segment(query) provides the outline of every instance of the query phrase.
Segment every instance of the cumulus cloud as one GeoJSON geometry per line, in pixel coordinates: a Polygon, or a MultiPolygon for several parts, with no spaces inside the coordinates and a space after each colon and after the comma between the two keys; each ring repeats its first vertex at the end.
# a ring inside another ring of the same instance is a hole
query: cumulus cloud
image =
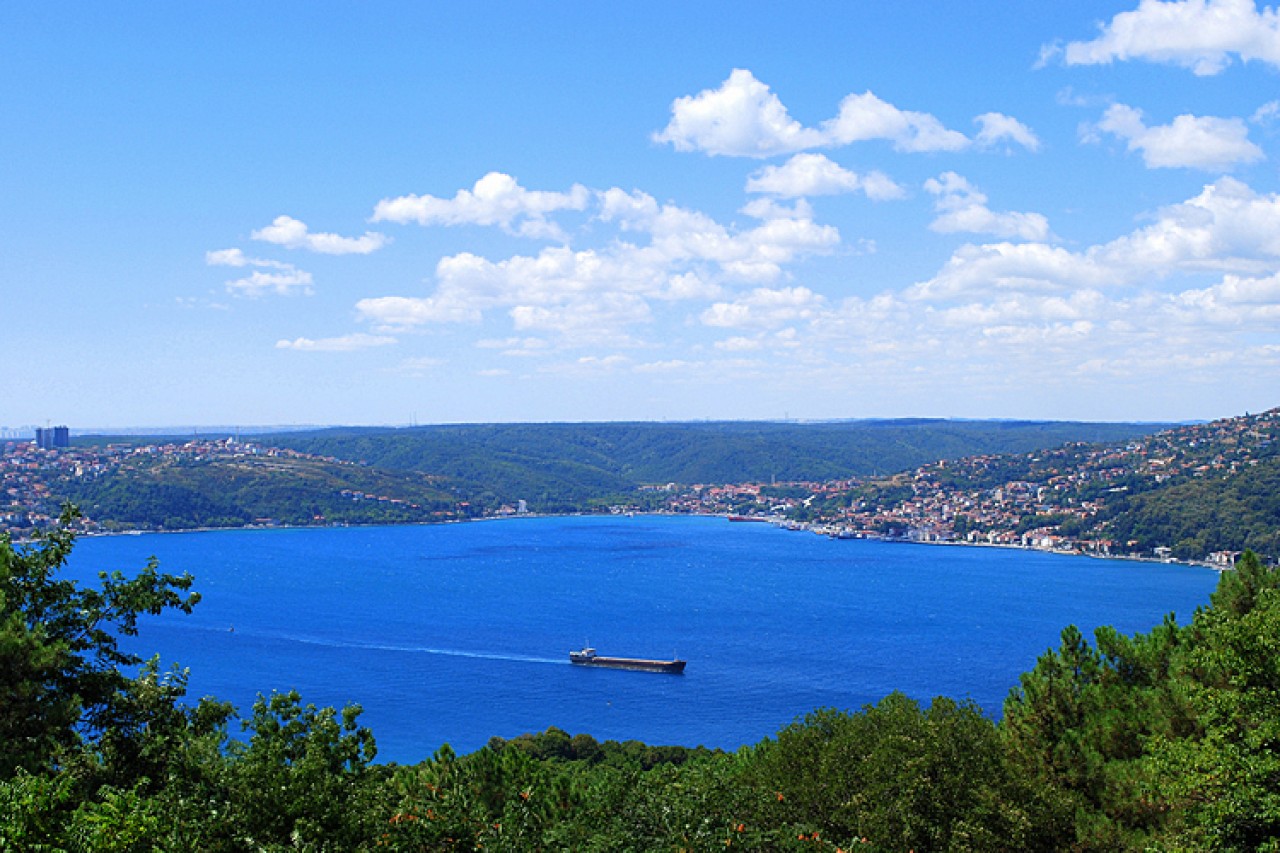
{"type": "Polygon", "coordinates": [[[373,323],[377,328],[386,330],[410,328],[430,323],[453,323],[479,321],[480,311],[469,304],[446,298],[421,297],[383,296],[362,299],[357,302],[355,308],[361,319],[373,323]]]}
{"type": "Polygon", "coordinates": [[[271,225],[252,232],[251,237],[256,240],[283,246],[290,249],[300,248],[317,253],[335,255],[358,254],[369,254],[381,248],[390,241],[386,236],[375,232],[367,232],[360,237],[352,238],[330,233],[312,233],[304,222],[285,215],[275,217],[271,225]]]}
{"type": "Polygon", "coordinates": [[[246,256],[238,247],[206,252],[206,263],[211,266],[224,266],[236,268],[255,268],[248,276],[225,283],[226,290],[233,295],[251,298],[259,298],[268,294],[288,296],[293,295],[313,295],[311,274],[298,269],[291,264],[246,256]],[[263,270],[276,270],[276,272],[263,272],[263,270]]]}
{"type": "Polygon", "coordinates": [[[247,257],[240,248],[228,248],[230,249],[208,251],[205,256],[207,265],[214,266],[244,267],[247,266],[291,270],[295,269],[291,264],[265,259],[247,257]]]}
{"type": "Polygon", "coordinates": [[[1219,325],[1258,330],[1273,329],[1276,321],[1280,319],[1280,272],[1266,277],[1245,277],[1227,274],[1223,280],[1206,288],[1189,290],[1178,294],[1171,299],[1170,305],[1174,311],[1193,314],[1197,318],[1219,325]]]}
{"type": "Polygon", "coordinates": [[[1040,140],[1030,128],[1015,118],[996,112],[989,112],[975,118],[975,122],[980,125],[980,130],[974,140],[981,148],[992,148],[1006,140],[1034,152],[1039,150],[1040,140]]]}
{"type": "Polygon", "coordinates": [[[931,230],[941,233],[961,232],[991,234],[996,236],[1032,241],[1042,241],[1051,237],[1047,219],[1039,213],[1007,212],[995,213],[986,206],[987,197],[970,184],[966,179],[954,172],[946,172],[935,178],[929,178],[924,185],[926,190],[937,197],[935,208],[939,215],[930,225],[931,230]]]}
{"type": "MultiPolygon", "coordinates": [[[[693,315],[705,333],[726,333],[705,346],[723,357],[762,355],[733,373],[739,378],[747,371],[780,388],[802,380],[806,387],[880,394],[883,389],[869,378],[893,373],[893,400],[972,400],[999,388],[1019,387],[1051,393],[1055,383],[1148,389],[1173,382],[1225,382],[1244,366],[1251,377],[1280,367],[1280,345],[1266,343],[1280,319],[1280,196],[1256,192],[1234,178],[1221,178],[1184,202],[1154,211],[1146,225],[1078,252],[1037,241],[962,246],[934,277],[914,287],[837,300],[807,287],[787,283],[725,294],[693,315]]],[[[556,361],[556,345],[544,350],[547,372],[591,373],[610,367],[701,382],[724,372],[725,361],[691,359],[686,352],[671,351],[639,364],[603,354],[629,344],[596,334],[592,343],[604,352],[566,363],[556,361]]],[[[987,207],[982,194],[959,175],[944,173],[933,180],[931,191],[954,211],[987,207]]],[[[523,322],[547,334],[539,340],[561,336],[577,306],[570,301],[520,313],[523,322]]],[[[623,193],[614,199],[614,213],[650,227],[663,208],[640,194],[623,193]]],[[[609,324],[610,308],[590,321],[609,324]]]]}
{"type": "Polygon", "coordinates": [[[1042,48],[1042,62],[1059,56],[1068,65],[1110,64],[1115,61],[1141,60],[1182,66],[1201,76],[1218,74],[1237,57],[1242,61],[1258,61],[1280,68],[1280,16],[1275,8],[1259,9],[1253,0],[1141,0],[1135,10],[1120,13],[1103,25],[1097,39],[1042,48]]]}
{"type": "Polygon", "coordinates": [[[1245,122],[1238,118],[1198,117],[1189,114],[1179,115],[1168,125],[1146,126],[1141,110],[1122,104],[1113,104],[1096,125],[1086,129],[1085,139],[1094,139],[1098,131],[1112,134],[1125,141],[1129,151],[1140,151],[1147,168],[1194,168],[1209,171],[1225,171],[1241,164],[1256,162],[1264,158],[1262,150],[1248,139],[1248,130],[1245,122]]]}
{"type": "Polygon", "coordinates": [[[824,141],[821,131],[805,128],[791,117],[777,96],[748,70],[734,69],[727,80],[717,89],[709,89],[693,95],[676,98],[671,107],[672,117],[666,128],[653,136],[654,141],[671,144],[677,151],[700,151],[713,155],[765,157],[822,145],[824,141]]]}
{"type": "Polygon", "coordinates": [[[1235,178],[1223,177],[1186,202],[1160,209],[1153,223],[1108,242],[1075,252],[1041,243],[968,245],[956,251],[936,276],[907,290],[908,298],[929,300],[946,299],[969,293],[1019,292],[1058,293],[1078,289],[1111,289],[1142,284],[1150,285],[1175,274],[1219,271],[1241,275],[1261,275],[1273,270],[1280,261],[1280,195],[1257,193],[1235,178]]]}
{"type": "MultiPolygon", "coordinates": [[[[792,118],[778,96],[746,69],[735,69],[720,87],[677,98],[672,104],[670,121],[664,129],[652,135],[655,142],[671,144],[678,151],[698,151],[711,155],[765,158],[815,148],[844,146],[857,142],[877,140],[889,142],[896,150],[907,152],[959,151],[973,146],[975,141],[958,131],[946,127],[937,117],[925,112],[901,109],[870,92],[848,94],[839,104],[836,115],[811,128],[792,118]]],[[[976,142],[985,148],[1007,139],[1032,150],[1039,144],[1033,133],[1017,120],[999,113],[986,113],[975,120],[983,127],[976,142]]]]}
{"type": "Polygon", "coordinates": [[[239,248],[228,248],[230,249],[208,251],[205,256],[207,265],[240,267],[248,264],[249,260],[239,248]]]}
{"type": "Polygon", "coordinates": [[[255,269],[248,277],[226,282],[226,290],[235,295],[256,298],[269,294],[286,296],[299,295],[313,295],[313,281],[310,273],[293,269],[276,273],[266,273],[255,269]]]}
{"type": "Polygon", "coordinates": [[[825,303],[825,298],[803,286],[777,289],[758,288],[732,302],[717,302],[704,311],[701,316],[702,323],[708,326],[726,328],[763,327],[773,327],[816,317],[825,303]]]}
{"type": "Polygon", "coordinates": [[[908,152],[955,151],[967,148],[971,141],[963,134],[947,128],[934,116],[921,112],[901,110],[868,91],[860,95],[851,93],[842,100],[837,116],[823,123],[824,138],[827,145],[843,145],[858,141],[889,140],[895,149],[908,152]]]}
{"type": "Polygon", "coordinates": [[[661,205],[644,192],[628,192],[615,188],[601,194],[600,221],[617,224],[623,231],[647,233],[650,245],[642,248],[623,243],[617,244],[609,254],[611,258],[626,262],[627,266],[655,264],[663,271],[674,270],[689,264],[710,263],[717,265],[721,274],[731,279],[761,281],[776,279],[782,272],[782,267],[801,256],[828,252],[840,242],[838,229],[814,223],[807,205],[789,209],[774,207],[754,211],[765,216],[764,221],[752,228],[733,231],[701,212],[669,204],[661,205]]]}
{"type": "Polygon", "coordinates": [[[510,233],[525,237],[564,240],[564,234],[561,228],[546,217],[556,212],[585,210],[591,196],[585,187],[576,184],[566,192],[534,191],[521,187],[513,176],[494,171],[480,178],[470,190],[460,189],[451,200],[428,195],[410,195],[380,200],[375,207],[372,221],[415,222],[421,225],[469,225],[498,226],[510,233]]]}
{"type": "Polygon", "coordinates": [[[343,336],[317,339],[301,337],[291,340],[278,340],[275,346],[280,349],[315,352],[346,352],[390,345],[397,342],[394,337],[374,335],[363,333],[354,333],[343,336]]]}
{"type": "Polygon", "coordinates": [[[516,332],[549,335],[563,345],[578,345],[612,336],[615,342],[628,340],[626,329],[651,322],[655,304],[715,299],[737,283],[770,283],[785,277],[787,266],[804,257],[827,253],[841,242],[837,229],[813,222],[811,208],[802,198],[789,207],[767,198],[749,208],[759,221],[747,227],[728,227],[699,211],[659,202],[646,193],[615,188],[591,194],[595,223],[614,227],[620,235],[600,248],[575,250],[568,246],[547,246],[535,254],[493,259],[467,252],[444,257],[437,263],[432,291],[422,296],[387,296],[363,299],[355,305],[358,316],[379,331],[393,331],[449,322],[476,322],[495,312],[505,312],[516,332]]]}
{"type": "Polygon", "coordinates": [[[503,355],[508,356],[525,357],[542,356],[548,354],[552,344],[545,338],[531,337],[511,337],[503,339],[482,339],[475,343],[476,348],[500,350],[503,355]]]}
{"type": "Polygon", "coordinates": [[[516,305],[508,312],[515,330],[551,333],[571,338],[579,345],[600,342],[608,342],[617,346],[620,342],[617,330],[636,324],[647,323],[651,318],[649,303],[634,294],[606,293],[587,298],[573,299],[559,305],[516,305]]]}
{"type": "Polygon", "coordinates": [[[714,342],[715,348],[728,352],[744,352],[760,350],[763,346],[763,341],[758,337],[734,336],[714,342]]]}
{"type": "Polygon", "coordinates": [[[1272,124],[1280,115],[1280,100],[1272,100],[1260,106],[1253,114],[1250,119],[1252,123],[1265,126],[1272,124]]]}
{"type": "Polygon", "coordinates": [[[786,198],[861,192],[874,200],[898,199],[904,196],[906,191],[887,176],[877,170],[861,176],[842,167],[822,154],[803,153],[792,156],[783,166],[766,166],[749,176],[745,190],[750,193],[761,193],[786,198]]]}

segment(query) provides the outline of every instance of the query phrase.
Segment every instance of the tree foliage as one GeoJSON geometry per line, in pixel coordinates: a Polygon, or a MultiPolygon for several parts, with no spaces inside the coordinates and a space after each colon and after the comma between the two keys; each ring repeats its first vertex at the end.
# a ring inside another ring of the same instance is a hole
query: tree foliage
{"type": "Polygon", "coordinates": [[[131,678],[126,670],[142,662],[138,656],[120,649],[120,637],[136,635],[140,616],[174,608],[188,613],[200,597],[190,591],[192,576],[161,573],[154,558],[131,580],[118,571],[99,573],[100,588],[85,588],[58,576],[73,546],[74,536],[66,527],[78,514],[69,508],[63,515],[63,526],[40,536],[28,547],[15,547],[7,537],[0,537],[0,780],[12,776],[20,767],[34,774],[65,758],[65,753],[84,741],[127,737],[128,727],[144,723],[137,704],[150,676],[131,678]]]}

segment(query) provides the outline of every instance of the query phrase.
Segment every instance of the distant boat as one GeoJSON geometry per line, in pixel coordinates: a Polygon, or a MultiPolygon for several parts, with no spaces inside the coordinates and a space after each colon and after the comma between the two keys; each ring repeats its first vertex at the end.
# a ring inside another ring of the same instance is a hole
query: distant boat
{"type": "Polygon", "coordinates": [[[766,517],[756,516],[730,515],[727,519],[731,522],[756,522],[765,523],[769,521],[766,517]]]}
{"type": "Polygon", "coordinates": [[[677,674],[683,673],[686,665],[686,660],[675,659],[666,661],[646,659],[600,656],[592,647],[584,647],[582,650],[568,652],[571,664],[609,668],[677,674]]]}

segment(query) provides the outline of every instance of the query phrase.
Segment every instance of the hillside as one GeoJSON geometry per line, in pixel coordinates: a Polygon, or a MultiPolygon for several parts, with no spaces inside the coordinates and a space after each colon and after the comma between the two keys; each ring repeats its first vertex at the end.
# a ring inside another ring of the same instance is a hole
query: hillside
{"type": "Polygon", "coordinates": [[[980,455],[926,465],[888,478],[872,478],[848,488],[827,491],[795,515],[861,532],[882,533],[932,541],[960,541],[1031,546],[1105,554],[1130,554],[1228,563],[1246,547],[1272,558],[1280,556],[1280,411],[1276,410],[1170,429],[1117,443],[1076,444],[1012,455],[980,455]]]}
{"type": "Polygon", "coordinates": [[[127,528],[187,529],[197,527],[236,527],[254,524],[393,523],[448,520],[459,516],[458,500],[433,478],[416,472],[384,471],[330,459],[229,452],[196,454],[174,452],[134,455],[89,475],[66,471],[51,479],[50,489],[58,498],[72,501],[104,529],[127,528]]]}
{"type": "Polygon", "coordinates": [[[1001,421],[891,420],[794,424],[755,422],[460,425],[391,429],[337,429],[272,436],[262,440],[300,452],[362,462],[378,468],[426,472],[443,477],[482,501],[527,499],[531,508],[554,511],[631,493],[640,485],[834,480],[898,472],[932,461],[982,454],[1017,453],[1075,442],[1121,441],[1154,432],[1160,425],[1001,421]]]}
{"type": "MultiPolygon", "coordinates": [[[[998,421],[888,420],[796,424],[757,422],[461,425],[395,429],[344,428],[254,436],[251,440],[141,436],[80,436],[70,448],[46,452],[21,441],[0,445],[0,480],[10,500],[0,507],[0,531],[50,526],[67,499],[84,509],[87,529],[227,527],[254,524],[394,523],[445,520],[512,511],[522,502],[533,512],[597,511],[618,504],[641,510],[689,511],[690,502],[670,503],[671,494],[643,487],[676,484],[686,495],[695,484],[830,482],[907,470],[935,460],[1049,449],[1070,442],[1125,441],[1156,431],[1157,425],[998,421]]],[[[798,493],[797,485],[769,492],[798,493]]]]}

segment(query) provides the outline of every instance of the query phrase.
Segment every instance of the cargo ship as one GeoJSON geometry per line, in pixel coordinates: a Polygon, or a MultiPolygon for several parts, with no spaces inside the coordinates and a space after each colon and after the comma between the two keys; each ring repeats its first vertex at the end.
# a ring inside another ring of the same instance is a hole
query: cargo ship
{"type": "Polygon", "coordinates": [[[609,668],[678,674],[683,673],[687,661],[678,659],[668,660],[656,660],[633,658],[599,656],[594,648],[584,646],[582,650],[568,652],[571,664],[609,668]]]}

